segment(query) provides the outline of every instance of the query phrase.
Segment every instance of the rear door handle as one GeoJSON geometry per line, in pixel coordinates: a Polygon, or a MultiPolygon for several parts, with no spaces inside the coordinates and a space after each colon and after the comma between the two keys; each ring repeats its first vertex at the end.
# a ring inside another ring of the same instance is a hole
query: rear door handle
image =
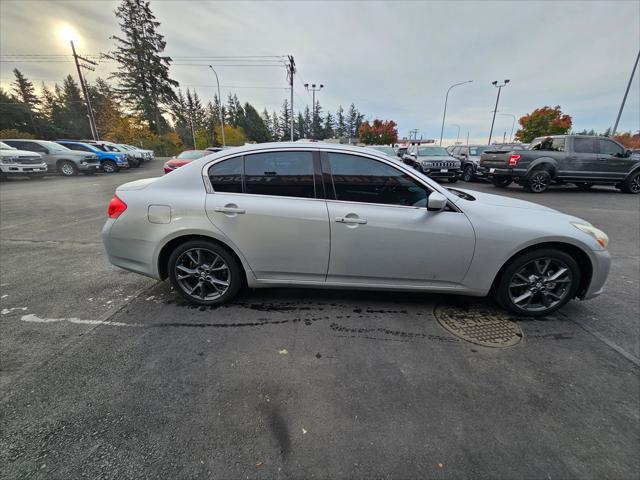
{"type": "Polygon", "coordinates": [[[214,210],[215,212],[226,213],[245,214],[246,210],[244,209],[239,208],[235,207],[215,207],[214,210]]]}
{"type": "Polygon", "coordinates": [[[338,223],[353,224],[366,224],[368,220],[361,218],[341,217],[336,217],[334,221],[338,223]]]}

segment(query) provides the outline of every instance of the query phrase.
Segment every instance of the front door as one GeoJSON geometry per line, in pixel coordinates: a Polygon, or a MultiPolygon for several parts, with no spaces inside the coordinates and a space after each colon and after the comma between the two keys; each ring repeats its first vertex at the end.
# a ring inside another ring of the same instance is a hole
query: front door
{"type": "Polygon", "coordinates": [[[405,286],[453,286],[463,280],[472,258],[475,244],[475,234],[465,214],[456,211],[430,212],[425,208],[430,190],[411,176],[386,163],[364,156],[329,152],[323,166],[330,171],[327,202],[331,228],[331,252],[327,282],[405,286]]]}
{"type": "Polygon", "coordinates": [[[602,174],[601,169],[601,163],[598,157],[598,148],[596,139],[588,136],[575,136],[573,139],[573,148],[571,152],[567,154],[566,160],[564,164],[560,163],[560,173],[564,178],[579,179],[589,179],[600,178],[602,174]]]}
{"type": "Polygon", "coordinates": [[[244,256],[255,275],[259,279],[309,281],[325,281],[329,258],[330,240],[329,222],[326,203],[317,192],[314,170],[314,160],[312,151],[267,152],[236,157],[212,165],[209,170],[209,176],[214,192],[207,195],[206,206],[207,215],[213,224],[225,234],[244,256]]]}
{"type": "Polygon", "coordinates": [[[599,146],[599,153],[598,158],[601,169],[606,177],[618,180],[623,180],[631,169],[632,165],[636,163],[636,160],[627,155],[624,148],[610,139],[603,138],[598,140],[599,146]]]}

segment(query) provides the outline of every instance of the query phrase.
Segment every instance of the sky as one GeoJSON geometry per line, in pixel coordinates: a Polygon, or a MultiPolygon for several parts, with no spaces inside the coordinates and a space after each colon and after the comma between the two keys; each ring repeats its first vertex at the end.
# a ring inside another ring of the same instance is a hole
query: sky
{"type": "MultiPolygon", "coordinates": [[[[204,101],[213,98],[216,80],[206,66],[211,61],[181,60],[176,58],[262,55],[293,55],[298,69],[294,85],[294,109],[302,109],[313,100],[302,84],[324,84],[317,96],[325,112],[354,103],[367,118],[393,119],[402,138],[412,129],[418,129],[418,137],[439,139],[446,91],[452,84],[473,80],[450,91],[444,135],[446,143],[469,136],[471,142],[487,142],[497,91],[491,81],[510,79],[510,83],[502,89],[493,138],[511,135],[512,114],[518,118],[538,107],[559,105],[573,117],[573,130],[594,129],[600,132],[613,125],[640,45],[640,1],[506,2],[433,2],[367,1],[227,2],[150,0],[167,45],[165,53],[175,58],[170,75],[184,88],[195,89],[204,101]]],[[[71,54],[69,45],[58,33],[63,28],[76,30],[78,54],[98,54],[114,48],[110,36],[120,34],[114,11],[119,2],[108,0],[58,1],[0,0],[0,85],[7,90],[16,67],[35,83],[59,84],[68,73],[77,76],[72,62],[15,62],[5,55],[71,54]]],[[[220,60],[213,63],[219,75],[223,97],[235,92],[242,103],[248,101],[258,109],[279,110],[288,93],[284,66],[246,67],[220,60]]],[[[618,131],[640,130],[640,84],[636,73],[618,131]]],[[[88,79],[110,76],[116,66],[102,61],[88,79]]]]}

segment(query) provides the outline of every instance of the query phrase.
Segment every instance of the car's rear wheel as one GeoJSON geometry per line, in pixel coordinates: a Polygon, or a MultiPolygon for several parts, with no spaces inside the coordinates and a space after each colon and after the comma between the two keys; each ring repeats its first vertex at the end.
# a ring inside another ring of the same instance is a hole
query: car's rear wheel
{"type": "Polygon", "coordinates": [[[525,190],[531,193],[541,193],[547,190],[550,184],[552,179],[550,173],[546,170],[536,170],[530,174],[524,183],[525,190]]]}
{"type": "Polygon", "coordinates": [[[500,188],[505,188],[509,186],[513,181],[514,180],[510,177],[504,176],[493,176],[491,180],[493,185],[500,188]]]}
{"type": "Polygon", "coordinates": [[[631,175],[623,182],[621,186],[621,190],[626,193],[635,194],[640,193],[640,170],[631,175]]]}
{"type": "Polygon", "coordinates": [[[466,165],[463,171],[462,180],[466,182],[471,182],[473,178],[473,166],[471,165],[466,165]]]}
{"type": "Polygon", "coordinates": [[[102,163],[103,171],[106,173],[114,173],[118,171],[119,170],[117,165],[114,161],[110,160],[106,160],[102,163]]]}
{"type": "Polygon", "coordinates": [[[580,271],[577,263],[571,256],[562,251],[554,249],[539,249],[514,258],[502,274],[495,292],[496,299],[502,307],[517,315],[537,317],[547,315],[559,309],[575,296],[580,282],[580,271]]]}
{"type": "Polygon", "coordinates": [[[61,174],[68,177],[74,176],[78,174],[78,169],[74,163],[70,161],[64,161],[60,163],[58,168],[61,174]]]}
{"type": "Polygon", "coordinates": [[[236,258],[225,248],[215,243],[204,240],[193,240],[185,243],[177,247],[170,256],[168,266],[171,284],[178,293],[189,302],[202,305],[213,305],[225,303],[232,299],[240,290],[243,284],[243,271],[236,258]]]}

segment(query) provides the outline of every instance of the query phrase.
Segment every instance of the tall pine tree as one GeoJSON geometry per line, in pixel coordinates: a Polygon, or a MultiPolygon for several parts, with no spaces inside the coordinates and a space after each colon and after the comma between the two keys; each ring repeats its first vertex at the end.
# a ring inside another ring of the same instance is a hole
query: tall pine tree
{"type": "Polygon", "coordinates": [[[115,50],[106,55],[107,58],[114,60],[118,63],[118,71],[110,76],[119,82],[117,89],[127,106],[144,118],[153,132],[160,133],[166,129],[166,122],[162,116],[164,109],[176,99],[173,87],[177,87],[179,83],[169,77],[170,57],[162,55],[166,45],[164,37],[156,31],[160,24],[151,11],[148,0],[122,0],[115,12],[123,36],[110,37],[116,42],[115,50]]]}
{"type": "Polygon", "coordinates": [[[282,105],[280,117],[279,128],[281,140],[286,141],[291,139],[290,123],[291,121],[291,111],[288,100],[285,98],[282,105]]]}
{"type": "Polygon", "coordinates": [[[27,106],[30,110],[34,110],[39,105],[39,100],[35,92],[35,89],[32,82],[27,79],[16,67],[13,71],[15,78],[15,80],[12,84],[14,94],[18,100],[27,106]]]}
{"type": "Polygon", "coordinates": [[[346,136],[346,125],[345,121],[344,110],[340,104],[336,113],[336,117],[335,134],[337,138],[342,138],[346,136]]]}

